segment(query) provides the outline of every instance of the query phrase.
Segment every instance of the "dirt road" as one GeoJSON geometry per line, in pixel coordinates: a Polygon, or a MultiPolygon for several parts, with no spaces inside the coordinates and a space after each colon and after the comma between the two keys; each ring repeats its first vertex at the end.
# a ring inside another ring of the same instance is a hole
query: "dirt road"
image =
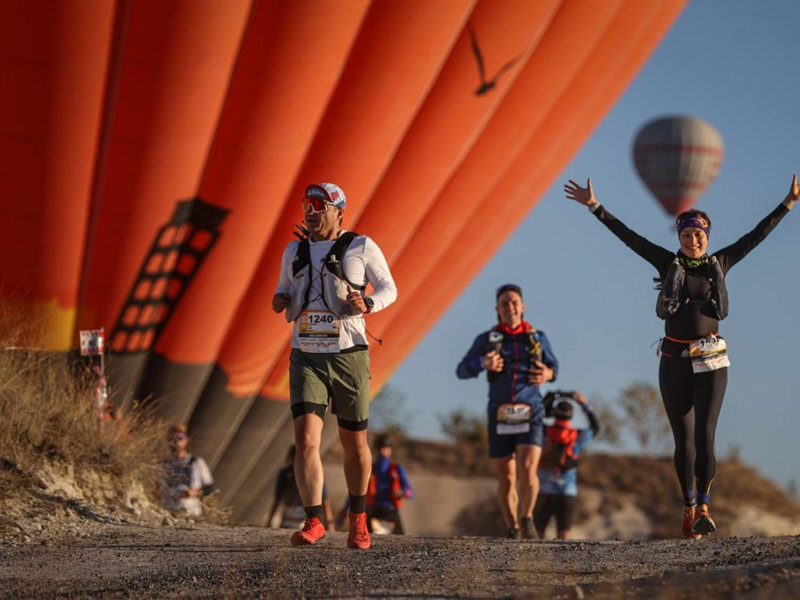
{"type": "Polygon", "coordinates": [[[376,537],[371,551],[347,550],[345,533],[332,533],[317,547],[293,548],[288,545],[289,532],[253,528],[193,527],[146,527],[95,523],[70,537],[34,543],[0,545],[0,597],[17,598],[119,598],[208,598],[212,597],[315,598],[383,597],[400,598],[681,598],[800,598],[800,537],[706,539],[698,542],[679,540],[647,542],[582,541],[556,542],[513,541],[493,538],[401,537],[376,537]]]}

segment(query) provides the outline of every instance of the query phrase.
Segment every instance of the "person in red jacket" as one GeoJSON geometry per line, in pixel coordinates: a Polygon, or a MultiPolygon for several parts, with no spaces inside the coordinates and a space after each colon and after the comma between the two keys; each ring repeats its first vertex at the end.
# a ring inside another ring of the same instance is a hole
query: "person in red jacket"
{"type": "MultiPolygon", "coordinates": [[[[365,502],[366,506],[367,524],[370,533],[404,535],[404,530],[399,510],[404,500],[414,498],[414,492],[405,469],[401,464],[391,461],[392,448],[389,438],[384,434],[379,434],[374,441],[373,448],[377,458],[373,464],[368,486],[365,502]]],[[[345,517],[350,505],[348,499],[338,514],[336,522],[337,527],[343,526],[345,517]]]]}
{"type": "Polygon", "coordinates": [[[392,448],[389,438],[384,435],[378,435],[375,440],[373,447],[377,458],[373,464],[366,500],[367,523],[371,533],[376,526],[376,522],[384,522],[388,523],[393,534],[404,535],[404,530],[400,516],[400,508],[404,500],[414,498],[414,491],[409,481],[405,467],[391,460],[392,448]]]}

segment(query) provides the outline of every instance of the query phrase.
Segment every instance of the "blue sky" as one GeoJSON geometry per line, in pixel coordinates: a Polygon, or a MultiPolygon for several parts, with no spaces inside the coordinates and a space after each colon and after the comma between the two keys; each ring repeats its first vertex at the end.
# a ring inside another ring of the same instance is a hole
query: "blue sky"
{"type": "MultiPolygon", "coordinates": [[[[407,396],[401,411],[410,418],[410,433],[416,437],[440,439],[438,416],[459,408],[484,413],[487,387],[485,379],[458,381],[454,369],[476,335],[495,323],[494,289],[510,280],[523,286],[527,320],[547,333],[561,364],[558,387],[582,390],[587,396],[612,401],[627,384],[637,380],[657,385],[658,360],[651,345],[663,335],[663,323],[654,316],[653,268],[631,252],[582,207],[563,198],[562,186],[568,177],[582,182],[591,175],[598,199],[631,228],[664,247],[678,249],[672,223],[638,179],[630,156],[635,131],[652,118],[667,114],[692,114],[707,120],[722,133],[726,155],[718,178],[696,205],[710,214],[713,226],[709,249],[714,252],[747,232],[786,196],[793,172],[800,172],[800,74],[797,69],[800,3],[786,1],[695,0],[688,5],[655,53],[588,141],[496,255],[392,377],[390,386],[407,396]]],[[[717,432],[717,454],[723,456],[736,446],[744,459],[781,484],[800,479],[797,438],[800,427],[800,351],[800,213],[797,206],[765,242],[732,270],[727,278],[732,310],[719,329],[728,341],[731,364],[728,389],[717,432]]]]}

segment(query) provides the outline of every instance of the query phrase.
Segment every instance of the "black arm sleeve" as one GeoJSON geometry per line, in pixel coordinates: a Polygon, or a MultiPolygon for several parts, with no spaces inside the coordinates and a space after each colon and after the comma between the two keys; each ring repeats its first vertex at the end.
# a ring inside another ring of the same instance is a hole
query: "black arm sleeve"
{"type": "Polygon", "coordinates": [[[610,213],[602,205],[593,213],[605,226],[638,255],[656,268],[660,273],[666,269],[674,258],[675,254],[651,242],[630,229],[610,213]]]}
{"type": "Polygon", "coordinates": [[[734,243],[722,249],[715,253],[719,261],[724,273],[726,273],[737,263],[764,240],[774,229],[781,220],[790,210],[781,202],[770,214],[757,224],[753,230],[743,236],[734,243]]]}
{"type": "Polygon", "coordinates": [[[595,437],[598,433],[600,428],[598,420],[594,412],[589,410],[584,410],[588,418],[590,426],[593,432],[593,434],[595,437]]]}

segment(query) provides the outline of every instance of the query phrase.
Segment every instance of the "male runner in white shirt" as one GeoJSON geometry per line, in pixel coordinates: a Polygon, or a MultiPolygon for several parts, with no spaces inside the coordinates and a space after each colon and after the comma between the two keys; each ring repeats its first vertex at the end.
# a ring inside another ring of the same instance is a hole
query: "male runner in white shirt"
{"type": "Polygon", "coordinates": [[[290,400],[297,448],[295,471],[298,487],[306,513],[304,528],[292,535],[292,545],[313,545],[326,534],[321,520],[323,475],[320,448],[324,414],[329,402],[338,422],[344,453],[344,470],[350,498],[348,547],[366,549],[371,545],[366,523],[365,503],[372,460],[367,440],[370,378],[368,344],[363,315],[384,309],[397,298],[396,287],[382,252],[371,238],[341,229],[346,200],[344,192],[333,183],[308,185],[302,205],[309,238],[289,243],[284,253],[279,282],[272,303],[274,312],[286,311],[286,320],[293,323],[293,337],[290,361],[290,400]],[[373,294],[365,296],[367,283],[373,285],[373,294]]]}

